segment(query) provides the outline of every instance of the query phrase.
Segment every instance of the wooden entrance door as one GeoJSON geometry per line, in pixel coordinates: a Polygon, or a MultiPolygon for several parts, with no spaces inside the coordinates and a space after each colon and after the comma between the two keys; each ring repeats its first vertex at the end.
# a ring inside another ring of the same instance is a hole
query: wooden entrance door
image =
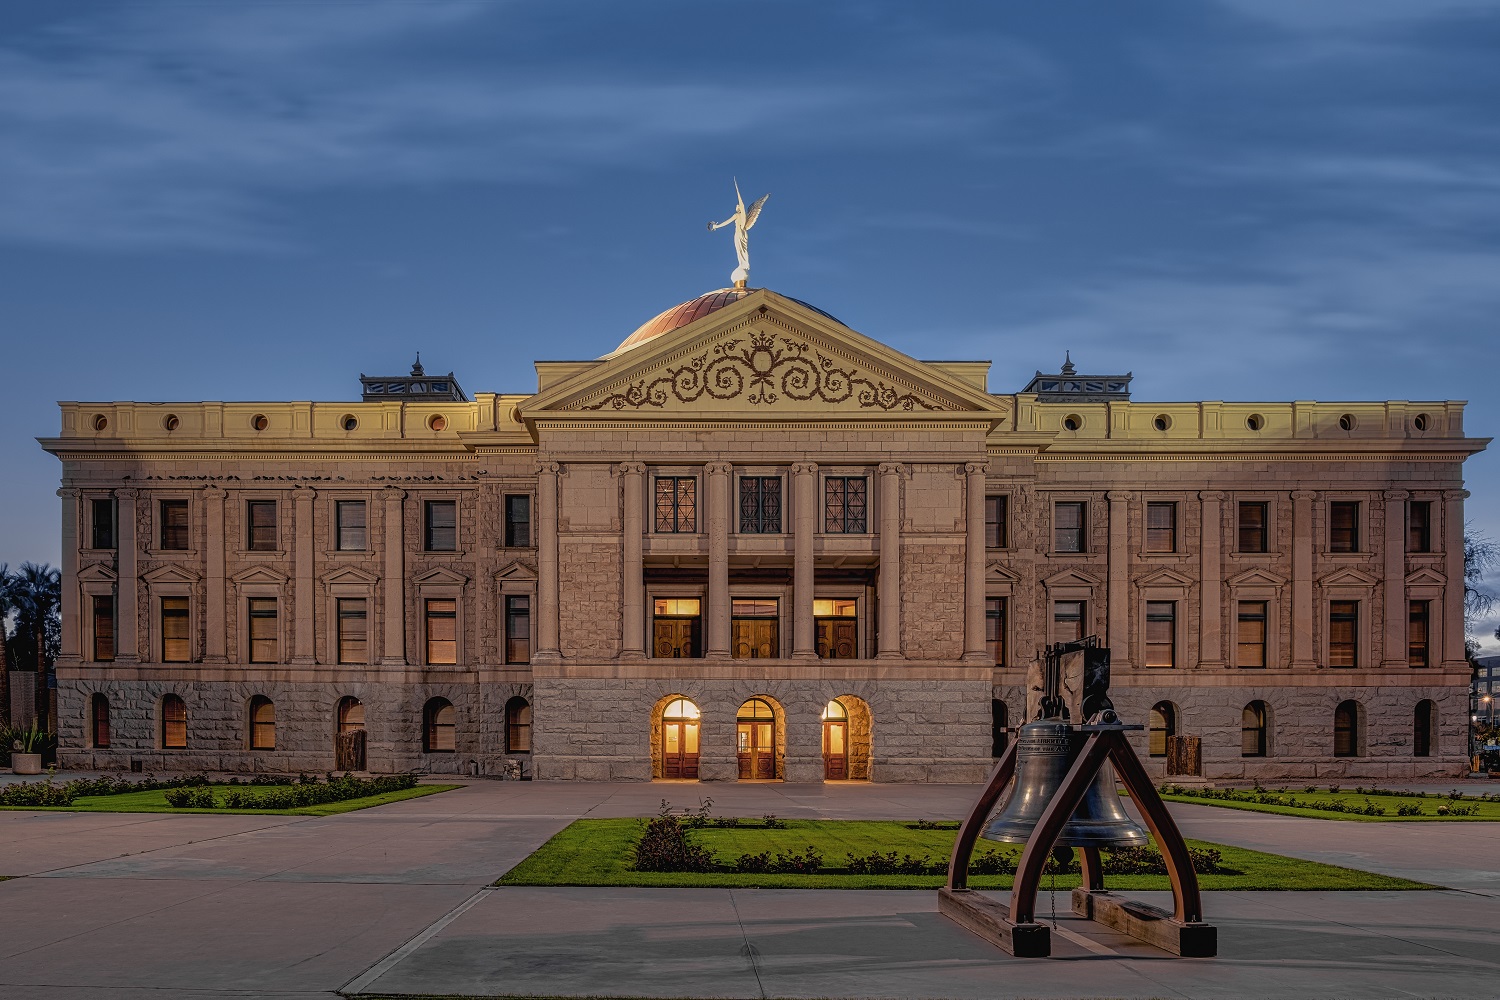
{"type": "Polygon", "coordinates": [[[699,656],[699,618],[669,618],[660,616],[654,619],[654,647],[653,656],[660,658],[683,658],[699,656]]]}
{"type": "Polygon", "coordinates": [[[699,775],[699,722],[695,720],[671,719],[664,721],[663,744],[663,777],[671,779],[697,779],[699,775]]]}
{"type": "Polygon", "coordinates": [[[737,743],[740,779],[760,779],[767,780],[776,778],[773,735],[773,725],[770,721],[758,722],[740,722],[737,726],[737,743]]]}
{"type": "Polygon", "coordinates": [[[824,721],[823,742],[823,754],[825,766],[825,780],[846,780],[848,775],[847,721],[840,719],[830,719],[824,721]]]}
{"type": "Polygon", "coordinates": [[[845,659],[858,657],[857,619],[841,618],[819,618],[815,620],[817,652],[819,657],[845,659]]]}
{"type": "Polygon", "coordinates": [[[773,618],[746,618],[732,619],[732,654],[734,658],[775,658],[780,656],[778,621],[773,618]]]}

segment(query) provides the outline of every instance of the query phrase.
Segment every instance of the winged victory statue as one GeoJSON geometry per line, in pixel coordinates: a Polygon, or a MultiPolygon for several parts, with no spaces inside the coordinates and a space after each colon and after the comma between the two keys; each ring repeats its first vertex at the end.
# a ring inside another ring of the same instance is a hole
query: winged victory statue
{"type": "Polygon", "coordinates": [[[707,224],[710,232],[732,224],[735,226],[735,245],[739,265],[730,277],[736,288],[743,288],[747,285],[749,271],[748,232],[754,225],[762,208],[769,197],[769,193],[756,200],[747,210],[735,179],[735,185],[737,204],[734,214],[722,222],[707,224]]]}

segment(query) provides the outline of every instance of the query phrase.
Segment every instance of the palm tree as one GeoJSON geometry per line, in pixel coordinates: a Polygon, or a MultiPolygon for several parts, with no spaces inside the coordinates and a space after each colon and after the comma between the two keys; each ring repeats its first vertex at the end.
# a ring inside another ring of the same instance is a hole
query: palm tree
{"type": "Polygon", "coordinates": [[[12,576],[6,563],[0,563],[0,729],[8,728],[10,718],[9,667],[6,660],[7,627],[6,622],[12,610],[12,576]]]}
{"type": "MultiPolygon", "coordinates": [[[[10,578],[10,600],[16,612],[15,644],[14,651],[18,662],[31,661],[33,669],[40,675],[45,675],[48,669],[50,640],[60,635],[58,618],[61,592],[60,571],[49,566],[25,562],[10,578]]],[[[39,699],[47,689],[44,676],[37,677],[39,699]]],[[[38,708],[48,725],[50,712],[39,704],[38,708]]]]}

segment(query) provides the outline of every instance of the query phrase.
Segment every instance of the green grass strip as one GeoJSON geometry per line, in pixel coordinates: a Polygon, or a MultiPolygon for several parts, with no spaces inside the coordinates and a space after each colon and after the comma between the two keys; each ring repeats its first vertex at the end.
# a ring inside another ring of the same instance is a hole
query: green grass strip
{"type": "MultiPolygon", "coordinates": [[[[271,815],[325,816],[345,813],[464,787],[456,784],[425,784],[406,789],[365,797],[292,809],[236,809],[220,808],[206,809],[174,808],[167,803],[164,789],[95,796],[79,796],[70,806],[0,806],[2,810],[18,811],[121,813],[152,813],[218,815],[271,815]]],[[[221,800],[226,788],[215,786],[215,794],[221,800]]],[[[241,791],[247,790],[245,786],[239,786],[241,791]]]]}
{"type": "Polygon", "coordinates": [[[1386,794],[1369,795],[1351,792],[1305,792],[1288,790],[1267,793],[1309,802],[1337,801],[1360,807],[1368,801],[1386,810],[1385,815],[1378,816],[1232,799],[1208,798],[1190,794],[1162,793],[1162,798],[1167,801],[1189,804],[1211,806],[1317,819],[1368,822],[1500,822],[1500,801],[1465,798],[1457,801],[1461,806],[1478,806],[1477,814],[1464,816],[1436,814],[1437,807],[1450,801],[1445,797],[1398,796],[1386,794]],[[1415,804],[1423,811],[1420,816],[1396,816],[1396,809],[1403,804],[1415,804]]]}
{"type": "MultiPolygon", "coordinates": [[[[632,852],[646,821],[639,819],[575,820],[494,884],[538,886],[718,887],[881,889],[935,889],[946,883],[944,876],[818,874],[660,873],[631,871],[632,852]]],[[[898,821],[789,820],[785,829],[706,828],[690,831],[690,839],[712,850],[721,863],[731,863],[742,854],[802,852],[812,845],[823,854],[825,866],[844,866],[846,852],[861,856],[877,851],[947,859],[956,836],[953,831],[912,829],[898,821]]],[[[1437,888],[1419,882],[1229,846],[1190,841],[1190,845],[1220,850],[1224,866],[1242,874],[1198,876],[1204,890],[1410,890],[1437,888]]],[[[1165,890],[1171,887],[1166,875],[1106,875],[1108,887],[1129,890],[1165,890]]],[[[973,876],[968,883],[978,889],[1003,889],[1012,886],[1012,875],[973,876]]],[[[1070,889],[1078,884],[1078,875],[1058,875],[1055,886],[1070,889]]],[[[1019,850],[1019,846],[980,841],[975,853],[991,848],[1019,850]]]]}

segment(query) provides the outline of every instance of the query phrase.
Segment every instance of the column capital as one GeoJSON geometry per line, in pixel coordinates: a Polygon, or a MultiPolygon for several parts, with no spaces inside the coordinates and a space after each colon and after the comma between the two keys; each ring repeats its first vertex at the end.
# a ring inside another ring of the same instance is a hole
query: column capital
{"type": "Polygon", "coordinates": [[[81,490],[77,488],[67,487],[57,489],[56,494],[59,498],[68,499],[77,499],[81,494],[81,490]]]}
{"type": "Polygon", "coordinates": [[[1400,502],[1408,500],[1411,495],[1409,491],[1400,489],[1385,490],[1382,495],[1384,500],[1388,502],[1400,502]]]}
{"type": "Polygon", "coordinates": [[[733,467],[731,463],[725,462],[710,462],[705,465],[705,470],[709,475],[720,476],[728,476],[732,471],[733,467]]]}
{"type": "Polygon", "coordinates": [[[562,473],[562,465],[554,461],[538,463],[538,474],[556,476],[562,473]]]}
{"type": "Polygon", "coordinates": [[[878,472],[882,475],[891,475],[900,476],[906,471],[904,464],[897,462],[886,462],[878,464],[878,472]]]}
{"type": "Polygon", "coordinates": [[[1112,490],[1107,492],[1106,496],[1111,504],[1120,503],[1127,503],[1132,499],[1133,495],[1130,491],[1112,490]]]}
{"type": "Polygon", "coordinates": [[[983,462],[966,462],[962,467],[964,474],[968,477],[983,476],[987,471],[987,463],[983,462]]]}
{"type": "Polygon", "coordinates": [[[118,488],[113,491],[117,499],[128,500],[132,502],[139,498],[142,491],[136,488],[125,487],[127,488],[118,488]]]}
{"type": "Polygon", "coordinates": [[[1200,501],[1207,502],[1218,503],[1223,501],[1226,497],[1226,493],[1222,491],[1201,491],[1199,495],[1200,501]]]}
{"type": "Polygon", "coordinates": [[[818,470],[818,464],[810,462],[799,462],[791,464],[791,470],[794,475],[802,476],[815,474],[818,470]]]}
{"type": "Polygon", "coordinates": [[[213,484],[208,484],[203,489],[203,495],[206,500],[222,502],[227,496],[227,492],[223,488],[213,484]]]}
{"type": "Polygon", "coordinates": [[[389,503],[394,503],[399,502],[404,499],[406,495],[406,491],[394,486],[387,486],[381,489],[381,493],[382,499],[389,503]]]}
{"type": "Polygon", "coordinates": [[[1306,490],[1294,490],[1290,495],[1292,500],[1297,501],[1311,501],[1316,499],[1318,495],[1316,491],[1306,490]]]}
{"type": "Polygon", "coordinates": [[[1468,490],[1458,489],[1460,490],[1448,490],[1443,492],[1443,497],[1446,502],[1451,503],[1461,502],[1472,495],[1468,490]]]}
{"type": "Polygon", "coordinates": [[[629,476],[632,475],[643,475],[646,471],[646,464],[639,462],[624,462],[616,465],[615,470],[617,474],[629,476]]]}
{"type": "Polygon", "coordinates": [[[295,501],[311,501],[315,499],[318,493],[316,488],[303,484],[299,484],[293,487],[293,497],[295,501]]]}

